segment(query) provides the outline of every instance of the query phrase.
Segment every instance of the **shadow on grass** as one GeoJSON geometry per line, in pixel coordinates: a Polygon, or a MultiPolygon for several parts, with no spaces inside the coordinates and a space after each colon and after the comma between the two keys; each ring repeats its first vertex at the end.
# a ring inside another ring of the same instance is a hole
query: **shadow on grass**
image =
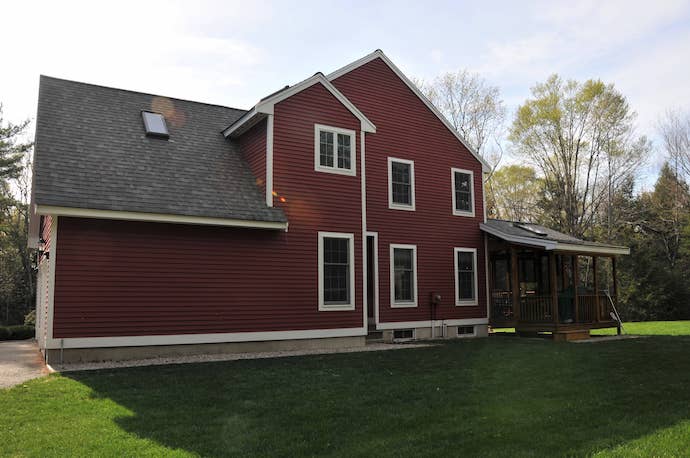
{"type": "Polygon", "coordinates": [[[439,347],[380,352],[111,370],[65,374],[94,390],[94,396],[109,398],[134,413],[116,420],[121,429],[173,449],[180,449],[205,456],[252,455],[304,456],[329,454],[355,456],[459,454],[473,456],[584,456],[630,442],[690,418],[690,337],[658,337],[593,345],[575,345],[506,338],[453,342],[439,347]]]}

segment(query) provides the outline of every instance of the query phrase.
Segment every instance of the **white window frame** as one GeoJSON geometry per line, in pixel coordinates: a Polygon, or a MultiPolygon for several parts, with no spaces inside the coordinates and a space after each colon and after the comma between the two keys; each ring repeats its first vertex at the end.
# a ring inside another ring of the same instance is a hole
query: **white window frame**
{"type": "Polygon", "coordinates": [[[314,154],[315,160],[315,171],[345,175],[356,176],[356,131],[323,125],[319,124],[315,124],[314,154]],[[333,167],[320,165],[320,132],[330,132],[334,134],[334,163],[333,167]],[[349,136],[351,149],[350,168],[338,168],[337,164],[338,162],[337,139],[338,134],[349,136]]]}
{"type": "Polygon", "coordinates": [[[388,186],[389,208],[390,209],[412,211],[416,211],[415,198],[415,178],[414,161],[392,157],[388,157],[388,186]],[[396,162],[410,165],[410,176],[411,198],[411,205],[396,203],[393,200],[392,163],[396,162]]]}
{"type": "Polygon", "coordinates": [[[354,310],[356,299],[355,282],[354,233],[323,232],[318,232],[318,311],[339,311],[354,310]],[[350,299],[349,303],[343,304],[326,304],[324,298],[324,238],[341,238],[349,240],[349,277],[350,299]]]}
{"type": "Polygon", "coordinates": [[[409,308],[418,306],[418,285],[417,262],[417,246],[408,244],[390,244],[389,250],[390,280],[390,304],[392,308],[409,308]],[[394,250],[397,249],[412,249],[413,271],[413,286],[414,288],[413,301],[400,301],[396,302],[395,297],[395,283],[394,250]]]}
{"type": "Polygon", "coordinates": [[[475,201],[474,180],[474,176],[473,171],[464,169],[456,168],[451,168],[451,178],[452,206],[452,214],[456,216],[473,217],[475,216],[475,201]],[[471,210],[469,211],[457,210],[456,205],[456,181],[455,176],[456,172],[459,173],[468,174],[470,177],[471,210]]]}
{"type": "Polygon", "coordinates": [[[453,253],[455,293],[455,306],[478,306],[478,282],[477,259],[477,251],[475,248],[455,247],[453,253]],[[474,276],[473,280],[474,292],[474,299],[467,299],[459,300],[459,289],[458,274],[459,274],[457,258],[459,252],[467,253],[472,253],[473,257],[473,270],[474,276]]]}

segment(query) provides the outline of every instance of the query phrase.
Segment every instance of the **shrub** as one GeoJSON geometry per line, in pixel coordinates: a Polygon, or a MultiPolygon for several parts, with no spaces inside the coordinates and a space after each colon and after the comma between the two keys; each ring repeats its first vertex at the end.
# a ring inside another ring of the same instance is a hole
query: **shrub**
{"type": "Polygon", "coordinates": [[[36,321],[36,313],[35,309],[34,309],[27,314],[24,319],[24,325],[26,326],[30,326],[35,327],[36,321]]]}
{"type": "Polygon", "coordinates": [[[35,330],[33,326],[18,325],[12,326],[0,327],[0,340],[22,340],[32,338],[35,336],[35,330]]]}

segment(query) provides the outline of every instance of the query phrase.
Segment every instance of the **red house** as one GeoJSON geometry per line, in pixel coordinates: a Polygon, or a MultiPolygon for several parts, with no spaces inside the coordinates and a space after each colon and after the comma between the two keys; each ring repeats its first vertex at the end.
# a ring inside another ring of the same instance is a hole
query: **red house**
{"type": "Polygon", "coordinates": [[[48,361],[114,359],[207,352],[363,345],[367,335],[392,339],[486,335],[489,319],[487,263],[490,223],[485,217],[483,179],[486,165],[434,107],[381,51],[377,51],[328,75],[318,74],[264,98],[248,111],[44,77],[40,80],[30,241],[39,251],[37,338],[48,361]]]}

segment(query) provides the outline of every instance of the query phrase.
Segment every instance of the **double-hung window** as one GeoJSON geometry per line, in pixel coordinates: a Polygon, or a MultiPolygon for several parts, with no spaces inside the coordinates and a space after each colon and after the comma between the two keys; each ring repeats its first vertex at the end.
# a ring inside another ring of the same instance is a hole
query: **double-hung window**
{"type": "Polygon", "coordinates": [[[316,124],[315,127],[315,170],[318,171],[350,175],[356,175],[356,163],[355,159],[356,153],[356,135],[355,131],[316,124]]]}
{"type": "Polygon", "coordinates": [[[323,232],[318,232],[318,252],[319,310],[354,310],[354,234],[323,232]]]}
{"type": "Polygon", "coordinates": [[[453,215],[474,217],[475,213],[474,209],[473,172],[468,170],[453,168],[451,170],[453,215]]]}
{"type": "Polygon", "coordinates": [[[400,159],[389,157],[388,162],[389,200],[389,208],[394,209],[415,211],[415,193],[414,170],[414,162],[409,160],[400,159]]]}
{"type": "Polygon", "coordinates": [[[455,278],[455,287],[456,305],[460,306],[465,305],[477,305],[477,289],[478,285],[477,278],[477,253],[475,248],[454,248],[455,278]]]}
{"type": "Polygon", "coordinates": [[[417,266],[416,245],[411,245],[390,244],[390,261],[391,307],[417,307],[417,266]]]}

